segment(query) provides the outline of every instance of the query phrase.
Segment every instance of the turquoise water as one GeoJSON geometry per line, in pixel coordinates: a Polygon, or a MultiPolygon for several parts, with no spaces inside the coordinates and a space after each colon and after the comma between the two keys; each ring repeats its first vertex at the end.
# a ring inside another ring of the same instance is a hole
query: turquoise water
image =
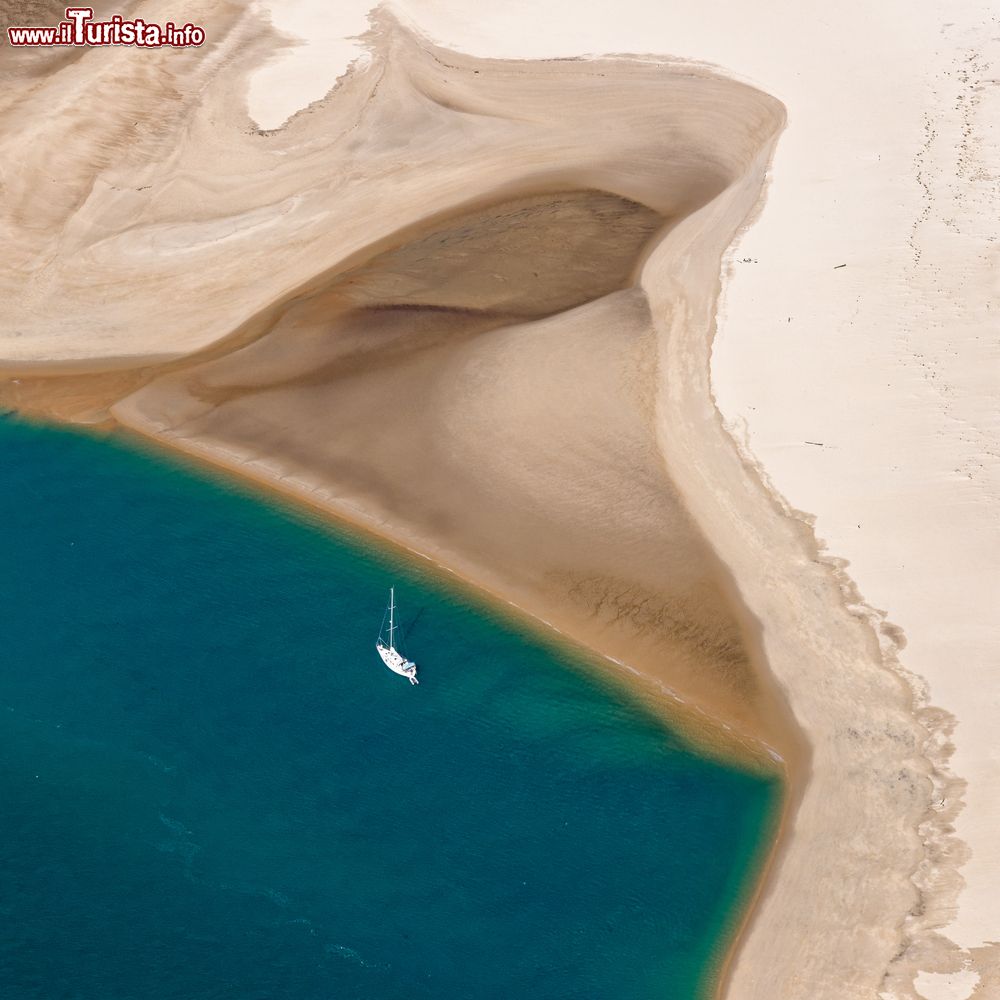
{"type": "Polygon", "coordinates": [[[703,988],[725,926],[771,831],[781,796],[777,782],[706,761],[622,692],[573,667],[572,655],[399,557],[121,442],[22,424],[0,418],[0,596],[4,636],[0,666],[0,987],[2,997],[89,1000],[238,998],[620,1000],[694,997],[703,988]],[[409,650],[422,664],[419,688],[384,670],[373,647],[390,579],[395,581],[409,650]]]}

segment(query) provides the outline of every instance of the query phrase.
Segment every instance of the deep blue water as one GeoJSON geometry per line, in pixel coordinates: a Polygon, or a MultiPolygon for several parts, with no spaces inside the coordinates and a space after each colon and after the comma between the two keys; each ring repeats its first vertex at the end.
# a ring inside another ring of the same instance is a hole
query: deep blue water
{"type": "Polygon", "coordinates": [[[777,781],[705,760],[624,692],[573,665],[573,654],[395,553],[129,445],[0,418],[0,877],[0,993],[6,1000],[268,998],[362,1000],[640,1000],[694,997],[705,986],[727,926],[772,832],[781,792],[777,781]],[[410,653],[422,664],[419,688],[384,670],[373,648],[390,580],[396,583],[410,653]]]}

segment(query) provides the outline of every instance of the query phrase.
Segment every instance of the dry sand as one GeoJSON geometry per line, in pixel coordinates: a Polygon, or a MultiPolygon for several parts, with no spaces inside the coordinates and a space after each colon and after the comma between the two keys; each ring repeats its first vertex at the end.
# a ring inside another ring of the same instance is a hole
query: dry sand
{"type": "MultiPolygon", "coordinates": [[[[11,226],[30,292],[15,296],[6,366],[18,365],[17,405],[95,421],[111,410],[118,421],[303,486],[315,498],[459,572],[684,697],[686,705],[728,725],[735,739],[760,741],[789,758],[794,744],[778,698],[765,692],[724,592],[729,582],[670,484],[654,434],[656,344],[644,298],[632,288],[646,249],[767,154],[783,119],[779,104],[745,86],[700,73],[624,62],[600,70],[569,62],[528,73],[518,65],[482,65],[421,47],[392,26],[373,35],[378,56],[328,100],[275,134],[216,127],[217,107],[202,103],[148,140],[152,157],[171,147],[168,161],[100,167],[99,177],[67,178],[67,189],[86,189],[85,204],[67,204],[53,263],[38,268],[39,248],[11,226]],[[137,325],[136,304],[155,303],[155,315],[137,325]],[[199,178],[189,204],[178,179],[199,178]],[[212,185],[211,211],[206,211],[203,183],[212,185]],[[242,177],[225,183],[226,163],[242,177]],[[40,296],[31,286],[56,281],[40,296]]],[[[15,178],[40,215],[58,208],[40,171],[26,169],[15,178]]]]}
{"type": "MultiPolygon", "coordinates": [[[[786,512],[727,434],[712,399],[710,353],[723,253],[756,210],[785,109],[765,93],[689,64],[642,60],[511,63],[478,60],[420,44],[384,17],[370,39],[372,58],[278,132],[256,129],[245,116],[246,73],[273,51],[273,40],[238,6],[186,3],[192,20],[208,21],[218,45],[201,53],[98,51],[64,63],[57,78],[29,71],[23,53],[0,66],[19,101],[0,105],[6,193],[0,230],[3,257],[0,401],[90,422],[109,418],[305,497],[400,542],[542,618],[724,726],[728,736],[783,756],[795,789],[781,856],[727,973],[729,997],[908,997],[916,971],[951,968],[963,958],[929,932],[945,920],[961,849],[948,843],[932,801],[949,793],[933,742],[946,719],[913,712],[913,693],[888,663],[864,607],[845,607],[846,579],[819,558],[809,529],[786,512]],[[933,862],[935,879],[913,882],[933,862]]],[[[271,112],[280,124],[291,88],[272,88],[271,112]]],[[[138,5],[154,20],[159,4],[138,5]]]]}

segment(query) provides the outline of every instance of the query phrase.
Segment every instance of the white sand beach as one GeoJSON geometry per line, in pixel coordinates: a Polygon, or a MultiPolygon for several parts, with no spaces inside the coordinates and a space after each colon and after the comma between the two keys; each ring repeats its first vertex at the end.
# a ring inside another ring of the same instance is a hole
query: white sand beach
{"type": "Polygon", "coordinates": [[[541,618],[633,673],[643,690],[698,718],[698,727],[783,758],[793,793],[777,856],[718,988],[724,997],[966,999],[1000,992],[1000,744],[992,733],[1000,686],[995,666],[999,604],[996,212],[1000,210],[996,17],[982,0],[962,0],[943,14],[906,5],[701,4],[677,10],[647,3],[472,6],[412,0],[396,8],[430,43],[382,15],[361,45],[367,7],[291,0],[254,9],[191,2],[134,4],[153,21],[179,6],[217,40],[202,52],[88,51],[47,76],[20,53],[1,62],[0,146],[7,197],[0,214],[4,319],[0,327],[0,404],[85,422],[114,421],[326,507],[408,547],[541,618]],[[390,412],[403,486],[375,460],[374,412],[390,412]],[[315,34],[310,44],[278,44],[259,19],[268,10],[278,31],[315,34]]]}

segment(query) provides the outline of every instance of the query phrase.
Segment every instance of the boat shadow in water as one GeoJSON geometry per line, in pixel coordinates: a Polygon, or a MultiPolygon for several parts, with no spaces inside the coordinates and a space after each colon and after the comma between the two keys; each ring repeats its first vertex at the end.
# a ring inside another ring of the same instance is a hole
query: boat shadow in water
{"type": "Polygon", "coordinates": [[[426,609],[422,606],[403,629],[403,639],[404,643],[407,643],[413,630],[424,614],[426,609]]]}

